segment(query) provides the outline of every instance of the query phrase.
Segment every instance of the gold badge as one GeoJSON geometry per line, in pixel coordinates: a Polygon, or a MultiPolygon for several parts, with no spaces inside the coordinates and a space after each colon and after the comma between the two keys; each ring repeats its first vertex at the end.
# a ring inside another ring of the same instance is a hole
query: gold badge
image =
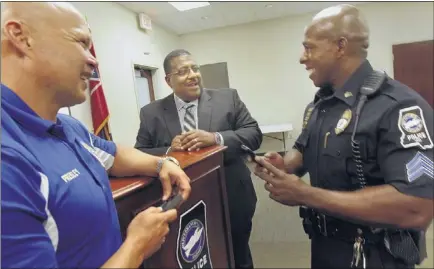
{"type": "Polygon", "coordinates": [[[344,97],[347,98],[353,96],[353,94],[352,93],[347,91],[347,92],[344,93],[344,97]]]}
{"type": "Polygon", "coordinates": [[[335,131],[336,135],[338,135],[344,131],[346,129],[350,122],[352,117],[352,112],[350,109],[346,109],[342,115],[336,126],[335,131]]]}
{"type": "Polygon", "coordinates": [[[310,118],[313,110],[313,107],[311,107],[307,109],[305,117],[304,117],[302,129],[305,129],[310,118]]]}

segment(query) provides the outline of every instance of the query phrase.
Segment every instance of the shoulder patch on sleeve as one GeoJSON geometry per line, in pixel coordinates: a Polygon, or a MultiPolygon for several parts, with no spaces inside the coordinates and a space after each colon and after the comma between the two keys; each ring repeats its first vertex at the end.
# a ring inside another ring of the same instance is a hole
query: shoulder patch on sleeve
{"type": "Polygon", "coordinates": [[[415,156],[406,164],[407,178],[409,182],[413,182],[414,181],[423,175],[427,175],[429,178],[433,179],[434,177],[434,171],[433,161],[428,157],[424,154],[420,152],[417,152],[415,156]]]}
{"type": "Polygon", "coordinates": [[[428,132],[422,110],[419,106],[413,106],[405,108],[399,110],[398,126],[401,133],[400,141],[401,145],[405,148],[415,147],[419,147],[424,150],[433,148],[433,143],[429,133],[428,132]]]}
{"type": "Polygon", "coordinates": [[[313,103],[309,103],[306,108],[304,112],[303,119],[302,129],[305,129],[307,127],[307,123],[309,122],[312,112],[314,108],[314,107],[313,103]]]}

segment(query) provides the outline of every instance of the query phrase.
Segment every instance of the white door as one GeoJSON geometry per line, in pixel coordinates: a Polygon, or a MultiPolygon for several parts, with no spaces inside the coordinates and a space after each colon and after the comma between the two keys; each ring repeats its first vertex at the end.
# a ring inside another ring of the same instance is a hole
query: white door
{"type": "Polygon", "coordinates": [[[139,113],[140,113],[140,109],[144,106],[150,103],[149,87],[148,80],[146,77],[141,77],[140,72],[141,71],[135,70],[135,88],[137,101],[137,105],[139,113]]]}

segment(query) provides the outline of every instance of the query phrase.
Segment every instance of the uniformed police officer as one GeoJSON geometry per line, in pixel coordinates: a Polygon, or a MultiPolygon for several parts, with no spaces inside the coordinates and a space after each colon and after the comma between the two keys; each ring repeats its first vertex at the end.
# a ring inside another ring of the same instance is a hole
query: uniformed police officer
{"type": "Polygon", "coordinates": [[[86,98],[87,82],[97,64],[96,60],[89,51],[91,37],[85,18],[68,3],[10,3],[2,3],[1,26],[1,216],[1,268],[137,268],[147,258],[160,248],[169,229],[168,224],[176,219],[177,213],[175,209],[163,212],[161,208],[152,207],[138,214],[128,226],[126,240],[122,241],[117,213],[109,182],[108,174],[116,176],[149,175],[161,178],[165,200],[171,193],[173,184],[177,185],[185,201],[190,194],[189,179],[174,159],[160,158],[143,153],[133,148],[123,147],[102,139],[92,134],[79,122],[71,117],[57,113],[61,107],[69,107],[84,102],[86,98]]]}
{"type": "Polygon", "coordinates": [[[338,5],[324,10],[317,14],[305,31],[304,52],[300,61],[310,73],[310,78],[319,89],[313,101],[306,107],[302,132],[295,144],[293,153],[283,158],[276,153],[269,153],[264,157],[257,158],[261,165],[256,166],[255,173],[267,182],[265,187],[274,201],[290,206],[299,206],[304,228],[311,239],[311,268],[411,268],[425,257],[424,232],[431,223],[433,215],[433,110],[425,100],[412,89],[389,77],[374,71],[367,59],[368,40],[369,34],[367,25],[357,8],[349,5],[338,5]],[[311,185],[304,184],[300,179],[308,171],[311,185]]]}

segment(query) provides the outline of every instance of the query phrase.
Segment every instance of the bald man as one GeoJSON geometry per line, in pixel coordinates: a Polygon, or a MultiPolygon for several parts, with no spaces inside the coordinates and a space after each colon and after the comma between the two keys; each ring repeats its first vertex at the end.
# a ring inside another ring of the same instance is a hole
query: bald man
{"type": "Polygon", "coordinates": [[[254,173],[266,181],[265,187],[273,200],[288,206],[299,206],[304,228],[311,239],[311,268],[411,268],[425,259],[424,232],[433,219],[433,110],[425,100],[413,90],[380,72],[375,72],[366,58],[369,45],[369,29],[358,8],[348,5],[340,5],[325,9],[316,15],[305,31],[304,52],[299,61],[310,73],[309,77],[319,89],[313,101],[307,106],[304,115],[302,132],[295,143],[293,152],[284,159],[276,153],[267,153],[264,158],[258,158],[259,164],[254,173]],[[306,185],[299,177],[309,172],[311,185],[306,185]]]}
{"type": "Polygon", "coordinates": [[[1,268],[96,268],[101,267],[124,268],[137,268],[148,257],[160,248],[169,229],[167,224],[176,219],[177,213],[175,209],[164,212],[159,208],[150,208],[138,214],[130,223],[125,241],[122,241],[117,214],[110,187],[108,174],[116,176],[146,175],[160,177],[164,192],[163,201],[171,194],[171,183],[176,183],[185,201],[190,192],[189,179],[174,159],[160,158],[145,154],[135,149],[123,147],[96,137],[75,119],[58,113],[59,109],[82,103],[85,99],[88,80],[97,64],[89,51],[91,37],[85,18],[68,3],[2,3],[1,38],[1,161],[1,268]]]}

